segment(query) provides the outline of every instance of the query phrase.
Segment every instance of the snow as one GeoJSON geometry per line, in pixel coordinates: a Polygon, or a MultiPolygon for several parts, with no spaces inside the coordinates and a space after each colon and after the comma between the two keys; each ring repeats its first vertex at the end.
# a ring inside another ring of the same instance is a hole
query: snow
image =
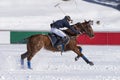
{"type": "Polygon", "coordinates": [[[119,66],[120,60],[120,46],[94,46],[88,45],[84,46],[82,45],[84,55],[90,60],[94,62],[95,66],[91,66],[85,63],[83,59],[81,58],[77,61],[73,60],[76,56],[77,55],[73,52],[72,51],[64,52],[62,56],[61,57],[60,52],[54,52],[48,51],[44,49],[40,50],[34,57],[32,60],[32,64],[33,70],[31,70],[27,69],[27,65],[25,65],[25,69],[21,69],[20,62],[20,55],[26,51],[26,45],[22,45],[0,45],[0,56],[1,54],[0,63],[0,80],[119,80],[120,78],[119,73],[120,75],[120,64],[119,66]]]}
{"type": "Polygon", "coordinates": [[[94,20],[94,26],[93,24],[94,31],[120,31],[118,24],[119,26],[120,24],[120,13],[118,10],[111,8],[95,4],[90,3],[80,0],[76,0],[64,1],[66,2],[59,0],[43,0],[45,1],[39,0],[22,0],[18,1],[14,0],[2,0],[0,4],[0,29],[3,30],[19,30],[17,31],[24,30],[29,30],[34,31],[32,30],[41,31],[49,31],[50,29],[50,23],[51,23],[56,20],[59,19],[63,18],[66,15],[70,15],[74,22],[73,24],[78,22],[82,22],[86,19],[87,20],[94,20]],[[97,25],[96,22],[96,21],[100,21],[101,25],[97,25]],[[59,6],[55,7],[56,3],[57,5],[59,2],[59,6]]]}
{"type": "MultiPolygon", "coordinates": [[[[73,59],[77,56],[76,55],[73,51],[64,52],[62,56],[61,57],[60,52],[54,52],[48,51],[44,49],[40,50],[33,58],[32,60],[32,64],[33,70],[31,70],[27,69],[27,65],[25,65],[25,69],[21,69],[20,60],[20,55],[26,51],[26,45],[24,44],[10,44],[8,45],[0,45],[0,56],[1,54],[0,63],[0,80],[119,80],[120,78],[119,73],[120,75],[120,64],[119,66],[120,60],[120,46],[112,46],[104,45],[106,46],[88,45],[80,45],[83,49],[83,53],[89,60],[94,62],[95,66],[91,66],[85,63],[85,62],[81,57],[77,62],[73,59]]],[[[72,0],[64,2],[60,0],[16,0],[0,0],[0,30],[12,30],[10,31],[19,30],[17,31],[23,30],[29,30],[33,31],[34,30],[36,31],[45,30],[49,31],[50,29],[49,24],[54,20],[61,19],[66,14],[70,15],[74,21],[74,23],[79,22],[83,22],[85,18],[87,20],[91,19],[95,21],[93,27],[94,31],[120,31],[120,13],[119,11],[112,8],[107,7],[82,1],[83,0],[72,0]],[[60,2],[60,7],[61,8],[53,6],[60,2]],[[101,24],[99,26],[95,23],[99,20],[101,24]],[[64,14],[60,9],[60,8],[64,11],[64,14]]]]}

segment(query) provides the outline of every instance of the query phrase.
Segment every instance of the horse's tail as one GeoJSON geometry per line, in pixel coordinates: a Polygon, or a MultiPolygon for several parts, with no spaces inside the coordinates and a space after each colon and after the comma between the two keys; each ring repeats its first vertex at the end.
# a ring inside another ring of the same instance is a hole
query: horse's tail
{"type": "MultiPolygon", "coordinates": [[[[31,39],[37,36],[43,35],[41,34],[35,34],[37,35],[33,35],[25,38],[19,41],[18,43],[29,43],[27,42],[32,40],[31,39]]],[[[41,39],[42,39],[42,38],[41,37],[41,39]]]]}
{"type": "Polygon", "coordinates": [[[34,37],[35,36],[37,35],[33,35],[28,37],[27,37],[19,41],[18,43],[23,43],[24,44],[28,42],[30,38],[34,37]]]}

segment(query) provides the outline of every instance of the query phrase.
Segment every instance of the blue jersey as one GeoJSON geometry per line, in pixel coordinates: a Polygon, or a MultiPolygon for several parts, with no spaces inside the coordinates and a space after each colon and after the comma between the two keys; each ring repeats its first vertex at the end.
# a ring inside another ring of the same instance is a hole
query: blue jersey
{"type": "Polygon", "coordinates": [[[75,33],[78,34],[79,32],[74,29],[65,18],[60,20],[59,20],[53,23],[52,26],[52,27],[57,28],[57,29],[66,27],[67,28],[71,30],[75,33]]]}

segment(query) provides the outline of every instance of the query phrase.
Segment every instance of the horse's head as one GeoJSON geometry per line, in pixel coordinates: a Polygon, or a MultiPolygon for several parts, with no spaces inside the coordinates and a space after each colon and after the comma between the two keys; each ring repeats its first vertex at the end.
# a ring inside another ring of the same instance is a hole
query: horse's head
{"type": "Polygon", "coordinates": [[[82,23],[77,23],[74,25],[75,29],[81,32],[82,33],[86,33],[90,38],[94,37],[94,33],[92,28],[91,25],[93,25],[93,21],[92,20],[86,21],[86,20],[82,23]]]}

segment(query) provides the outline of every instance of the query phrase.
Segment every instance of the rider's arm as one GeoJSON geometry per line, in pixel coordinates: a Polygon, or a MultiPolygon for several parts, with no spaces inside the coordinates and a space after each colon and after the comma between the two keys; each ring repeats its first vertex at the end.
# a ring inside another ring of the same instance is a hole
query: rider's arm
{"type": "Polygon", "coordinates": [[[77,34],[80,34],[80,32],[76,30],[70,25],[68,24],[70,23],[66,23],[67,28],[68,28],[72,31],[77,34]]]}
{"type": "Polygon", "coordinates": [[[71,26],[69,26],[69,29],[73,31],[74,33],[79,34],[81,33],[76,30],[71,26]]]}

